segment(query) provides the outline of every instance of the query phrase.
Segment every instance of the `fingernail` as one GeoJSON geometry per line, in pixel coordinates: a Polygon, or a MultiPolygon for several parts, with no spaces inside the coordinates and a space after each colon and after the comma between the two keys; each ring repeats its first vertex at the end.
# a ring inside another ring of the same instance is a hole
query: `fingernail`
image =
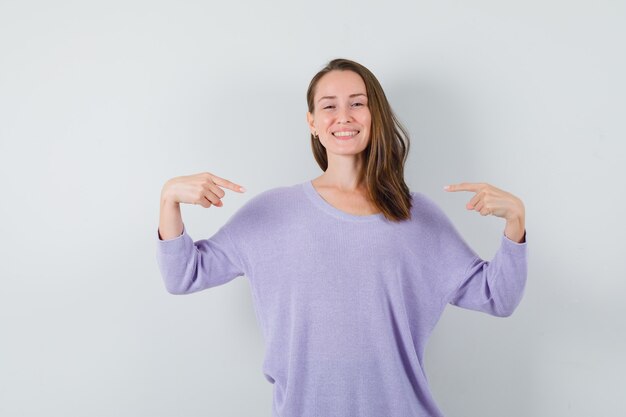
{"type": "Polygon", "coordinates": [[[244,192],[247,190],[245,188],[240,186],[240,190],[244,192]]]}
{"type": "Polygon", "coordinates": [[[444,190],[448,190],[450,187],[451,186],[447,185],[443,187],[444,190]]]}

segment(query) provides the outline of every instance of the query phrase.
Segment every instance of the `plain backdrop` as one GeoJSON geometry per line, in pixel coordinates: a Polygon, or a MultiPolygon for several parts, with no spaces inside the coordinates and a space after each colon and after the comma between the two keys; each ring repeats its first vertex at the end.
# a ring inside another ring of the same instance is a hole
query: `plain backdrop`
{"type": "Polygon", "coordinates": [[[193,240],[208,238],[247,200],[270,188],[298,183],[322,174],[311,153],[306,117],[306,89],[312,76],[331,58],[344,57],[363,63],[378,77],[396,114],[411,133],[411,152],[405,168],[408,187],[426,194],[441,206],[470,245],[488,261],[498,248],[505,220],[465,209],[473,193],[446,193],[441,187],[452,182],[487,182],[521,197],[526,207],[529,274],[524,300],[510,318],[498,318],[448,305],[427,347],[425,365],[434,396],[448,417],[557,417],[622,416],[626,407],[625,242],[626,116],[626,4],[621,1],[314,1],[34,1],[0,0],[0,416],[171,416],[270,417],[273,388],[260,372],[265,347],[255,318],[248,279],[244,275],[223,286],[179,297],[165,291],[155,258],[161,187],[172,177],[208,171],[246,186],[244,195],[227,191],[222,208],[182,207],[183,219],[193,240]]]}

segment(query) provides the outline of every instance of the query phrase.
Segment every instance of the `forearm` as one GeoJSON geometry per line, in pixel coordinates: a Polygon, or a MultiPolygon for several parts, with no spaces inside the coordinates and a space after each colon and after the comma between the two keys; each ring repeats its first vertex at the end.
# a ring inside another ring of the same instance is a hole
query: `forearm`
{"type": "Polygon", "coordinates": [[[507,220],[507,221],[504,233],[505,233],[506,237],[517,243],[521,243],[525,242],[525,221],[524,216],[519,216],[512,219],[507,220]]]}
{"type": "Polygon", "coordinates": [[[160,218],[158,232],[159,230],[160,239],[165,240],[175,238],[181,235],[183,230],[183,223],[181,214],[180,205],[178,202],[174,201],[166,194],[162,192],[160,203],[160,218]]]}

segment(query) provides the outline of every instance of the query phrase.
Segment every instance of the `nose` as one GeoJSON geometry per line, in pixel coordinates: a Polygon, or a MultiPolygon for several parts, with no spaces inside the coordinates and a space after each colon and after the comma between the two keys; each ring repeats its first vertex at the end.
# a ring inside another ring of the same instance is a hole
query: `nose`
{"type": "Polygon", "coordinates": [[[350,110],[345,108],[342,108],[339,113],[338,116],[338,123],[345,123],[343,124],[350,122],[350,121],[352,117],[350,113],[350,110]]]}

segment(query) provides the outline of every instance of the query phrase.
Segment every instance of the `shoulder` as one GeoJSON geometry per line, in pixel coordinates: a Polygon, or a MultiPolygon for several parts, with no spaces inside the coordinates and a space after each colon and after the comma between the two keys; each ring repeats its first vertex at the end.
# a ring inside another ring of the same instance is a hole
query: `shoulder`
{"type": "Polygon", "coordinates": [[[249,199],[239,210],[252,213],[259,215],[268,210],[274,212],[276,209],[281,207],[285,202],[293,200],[297,192],[296,187],[299,185],[292,185],[290,186],[281,186],[268,189],[260,192],[249,199]]]}
{"type": "Polygon", "coordinates": [[[415,191],[410,192],[412,199],[412,207],[411,211],[421,217],[436,217],[440,216],[444,213],[440,206],[430,197],[423,193],[415,191]]]}
{"type": "Polygon", "coordinates": [[[432,198],[423,193],[411,191],[412,201],[411,215],[414,222],[418,223],[424,227],[437,232],[449,231],[455,228],[450,218],[438,203],[432,198]]]}
{"type": "Polygon", "coordinates": [[[290,186],[281,186],[272,188],[262,191],[251,197],[237,209],[231,217],[228,222],[239,228],[249,227],[254,224],[261,224],[268,225],[281,220],[284,216],[285,212],[292,206],[298,195],[297,184],[290,186]]]}

